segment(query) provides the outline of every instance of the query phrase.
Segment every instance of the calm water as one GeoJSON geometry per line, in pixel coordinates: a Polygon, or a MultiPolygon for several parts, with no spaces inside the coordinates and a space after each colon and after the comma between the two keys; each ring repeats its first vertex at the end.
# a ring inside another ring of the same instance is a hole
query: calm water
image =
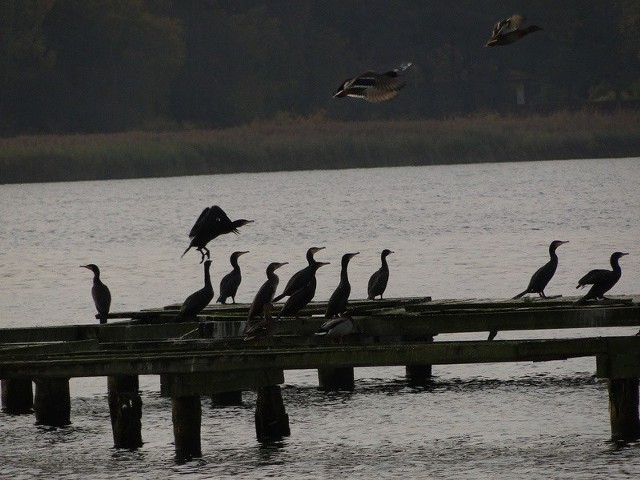
{"type": "MultiPolygon", "coordinates": [[[[179,258],[188,243],[187,233],[203,206],[219,203],[231,217],[256,219],[237,236],[225,236],[212,242],[214,287],[229,269],[228,256],[234,249],[251,251],[240,259],[244,275],[237,301],[249,302],[264,279],[264,270],[270,261],[287,261],[291,264],[279,270],[283,282],[305,264],[304,255],[308,246],[326,246],[316,257],[332,264],[319,270],[317,298],[326,300],[338,282],[340,255],[351,250],[362,252],[349,264],[353,298],[364,298],[369,275],[378,267],[380,250],[390,247],[391,278],[386,297],[428,295],[434,298],[508,298],[525,288],[532,272],[546,261],[548,244],[554,239],[571,241],[559,249],[560,266],[546,294],[574,295],[576,281],[591,268],[607,268],[609,255],[617,249],[631,253],[622,259],[623,276],[611,294],[639,294],[640,159],[623,159],[210,176],[157,179],[0,186],[2,228],[0,234],[0,301],[3,327],[94,323],[90,272],[77,266],[96,262],[113,296],[112,311],[134,310],[179,302],[202,285],[202,269],[196,251],[179,258]]],[[[0,413],[0,478],[284,478],[636,478],[640,473],[640,445],[634,444],[619,448],[609,442],[607,386],[594,378],[595,359],[578,359],[570,361],[530,364],[436,367],[434,384],[426,389],[408,389],[402,381],[403,368],[356,369],[356,392],[335,394],[318,393],[314,371],[287,372],[283,391],[293,435],[279,444],[261,445],[255,441],[252,393],[246,393],[244,407],[215,409],[203,398],[202,459],[181,466],[174,463],[170,403],[160,396],[157,377],[142,377],[144,447],[134,453],[113,450],[104,379],[72,379],[72,426],[54,431],[36,427],[32,415],[13,417],[0,413]]],[[[536,332],[531,337],[565,335],[576,332],[536,332]]],[[[617,329],[610,334],[636,333],[634,329],[617,329]]]]}

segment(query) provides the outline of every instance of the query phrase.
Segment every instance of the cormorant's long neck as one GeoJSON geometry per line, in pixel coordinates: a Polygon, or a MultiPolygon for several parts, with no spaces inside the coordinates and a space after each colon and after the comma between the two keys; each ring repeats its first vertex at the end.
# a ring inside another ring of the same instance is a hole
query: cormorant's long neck
{"type": "Polygon", "coordinates": [[[236,256],[232,256],[230,262],[233,268],[233,270],[237,270],[236,271],[240,269],[238,262],[238,258],[236,256]]]}
{"type": "Polygon", "coordinates": [[[210,287],[212,286],[211,282],[210,273],[210,264],[208,264],[205,266],[204,273],[204,281],[205,287],[210,287]]]}
{"type": "Polygon", "coordinates": [[[343,284],[347,284],[349,283],[347,269],[348,271],[348,262],[344,262],[342,265],[341,270],[340,283],[343,284]]]}
{"type": "Polygon", "coordinates": [[[553,264],[557,265],[558,261],[558,257],[556,253],[556,248],[552,247],[549,248],[550,259],[550,263],[553,264]]]}
{"type": "Polygon", "coordinates": [[[316,262],[314,258],[314,254],[312,251],[308,251],[306,255],[306,258],[309,266],[313,265],[316,262]]]}
{"type": "Polygon", "coordinates": [[[382,269],[384,270],[388,270],[388,265],[386,255],[382,255],[381,258],[382,269]]]}
{"type": "Polygon", "coordinates": [[[610,261],[611,267],[612,265],[613,272],[618,273],[616,274],[621,274],[621,268],[619,264],[619,259],[615,257],[612,257],[610,261]]]}

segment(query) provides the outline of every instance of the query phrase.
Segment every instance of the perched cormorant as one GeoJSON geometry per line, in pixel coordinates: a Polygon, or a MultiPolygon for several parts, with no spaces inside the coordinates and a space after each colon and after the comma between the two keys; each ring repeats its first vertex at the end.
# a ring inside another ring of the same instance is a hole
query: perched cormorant
{"type": "Polygon", "coordinates": [[[328,320],[321,325],[314,335],[319,336],[326,336],[324,337],[342,341],[342,338],[352,332],[354,326],[352,318],[346,313],[341,313],[339,317],[328,320]]]}
{"type": "Polygon", "coordinates": [[[98,313],[98,317],[101,324],[107,323],[107,316],[110,310],[111,296],[109,289],[100,279],[100,271],[97,265],[93,264],[79,266],[82,268],[86,268],[90,270],[94,273],[93,284],[91,291],[94,303],[98,313]]]}
{"type": "Polygon", "coordinates": [[[619,263],[619,259],[623,256],[628,255],[628,253],[614,252],[609,259],[613,270],[595,269],[590,271],[580,279],[576,288],[583,288],[587,285],[592,285],[590,289],[585,296],[574,303],[578,305],[583,304],[590,299],[605,299],[604,294],[612,288],[618,281],[621,277],[622,273],[619,263]]]}
{"type": "Polygon", "coordinates": [[[555,240],[550,244],[549,249],[550,261],[538,269],[531,278],[527,289],[512,298],[517,299],[528,293],[536,293],[543,298],[547,298],[544,292],[544,290],[556,271],[558,263],[558,257],[555,250],[562,244],[568,243],[568,241],[563,241],[555,240]]]}
{"type": "Polygon", "coordinates": [[[298,317],[298,312],[308,304],[313,298],[315,294],[317,283],[315,275],[318,269],[323,266],[329,264],[329,262],[314,262],[311,266],[310,264],[312,275],[311,280],[302,288],[293,293],[287,300],[278,315],[278,318],[285,316],[293,316],[298,317]]]}
{"type": "Polygon", "coordinates": [[[273,305],[272,303],[266,303],[263,307],[263,314],[264,318],[252,321],[251,325],[247,325],[248,328],[245,328],[245,335],[244,340],[248,341],[260,338],[265,338],[271,336],[275,327],[275,321],[272,317],[271,312],[273,305]]]}
{"type": "Polygon", "coordinates": [[[312,268],[315,263],[319,263],[314,258],[314,254],[326,247],[312,247],[307,250],[306,257],[308,263],[307,267],[304,268],[295,273],[288,281],[282,293],[273,299],[274,303],[282,299],[283,297],[288,296],[303,288],[310,282],[312,277],[314,277],[315,273],[312,268]]]}
{"type": "Polygon", "coordinates": [[[373,273],[369,279],[367,293],[368,291],[368,299],[372,300],[379,295],[381,300],[387,285],[389,277],[389,270],[386,257],[394,252],[388,249],[384,249],[381,253],[381,265],[380,269],[373,273]]]}
{"type": "Polygon", "coordinates": [[[397,69],[380,74],[372,71],[368,71],[356,77],[345,80],[332,97],[339,98],[347,96],[364,99],[369,102],[376,103],[390,100],[397,96],[399,91],[406,85],[399,75],[413,64],[409,62],[401,64],[397,69]]]}
{"type": "Polygon", "coordinates": [[[325,318],[332,318],[344,312],[345,312],[350,294],[351,288],[348,278],[347,270],[350,259],[360,252],[355,253],[348,253],[343,255],[341,262],[341,272],[339,284],[331,296],[327,304],[327,308],[325,314],[325,318]]]}
{"type": "Polygon", "coordinates": [[[537,31],[543,30],[544,29],[536,25],[532,25],[522,29],[519,27],[525,22],[525,17],[521,15],[515,14],[510,17],[496,23],[493,28],[491,36],[485,45],[485,47],[501,46],[512,44],[528,34],[537,31]]]}
{"type": "Polygon", "coordinates": [[[213,239],[222,234],[233,233],[238,234],[238,228],[249,223],[253,223],[253,220],[240,219],[231,221],[225,212],[219,206],[215,205],[204,209],[191,229],[189,236],[191,240],[189,245],[182,255],[183,257],[191,248],[195,248],[202,254],[201,263],[207,258],[210,258],[210,253],[206,245],[213,239]]]}
{"type": "Polygon", "coordinates": [[[238,262],[238,257],[249,252],[247,251],[236,251],[231,254],[230,258],[230,262],[233,268],[231,272],[227,274],[221,279],[219,291],[219,297],[215,302],[225,304],[228,297],[231,297],[233,303],[235,304],[235,296],[242,279],[241,272],[238,262]]]}
{"type": "Polygon", "coordinates": [[[214,293],[210,277],[210,268],[212,261],[207,259],[204,263],[204,287],[188,296],[183,303],[177,318],[178,321],[194,317],[200,313],[211,301],[213,299],[214,293]]]}
{"type": "Polygon", "coordinates": [[[269,264],[266,270],[267,279],[260,288],[256,294],[248,312],[248,321],[245,327],[245,333],[250,326],[254,317],[263,315],[264,306],[268,303],[272,303],[275,292],[279,282],[279,278],[275,273],[276,270],[289,262],[274,262],[269,264]]]}

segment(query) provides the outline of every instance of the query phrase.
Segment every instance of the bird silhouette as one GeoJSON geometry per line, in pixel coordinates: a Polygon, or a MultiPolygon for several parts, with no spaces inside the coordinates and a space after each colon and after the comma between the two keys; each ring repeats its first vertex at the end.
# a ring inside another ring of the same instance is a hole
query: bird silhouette
{"type": "Polygon", "coordinates": [[[622,271],[618,260],[623,256],[628,255],[628,253],[614,252],[609,259],[613,270],[597,269],[591,270],[579,280],[576,289],[583,288],[587,285],[592,285],[587,294],[574,303],[577,305],[585,304],[587,300],[593,299],[597,300],[601,299],[605,299],[604,294],[614,286],[622,276],[622,271]]]}
{"type": "Polygon", "coordinates": [[[186,298],[182,305],[179,313],[177,317],[177,321],[183,321],[196,316],[205,308],[207,307],[213,298],[214,294],[210,276],[210,268],[212,261],[207,259],[204,263],[204,284],[203,288],[193,293],[186,298]]]}
{"type": "Polygon", "coordinates": [[[525,17],[519,14],[515,14],[510,17],[500,21],[494,25],[490,39],[486,42],[485,47],[503,46],[511,44],[519,40],[530,33],[544,29],[536,25],[532,25],[525,28],[519,28],[525,21],[525,17]]]}
{"type": "Polygon", "coordinates": [[[97,265],[93,264],[89,264],[87,265],[82,265],[79,267],[89,269],[94,273],[93,284],[91,291],[94,303],[98,313],[98,317],[101,324],[107,323],[107,316],[110,310],[111,298],[111,294],[107,286],[100,280],[100,271],[97,265]]]}
{"type": "Polygon", "coordinates": [[[372,103],[377,103],[387,101],[396,97],[401,89],[406,85],[401,77],[403,72],[413,64],[409,62],[402,64],[396,69],[381,74],[371,71],[364,72],[356,77],[347,79],[343,82],[333,95],[334,98],[350,97],[359,98],[372,103]]]}
{"type": "Polygon", "coordinates": [[[215,302],[225,304],[228,297],[232,298],[232,303],[236,304],[235,297],[236,294],[242,279],[241,271],[238,262],[238,257],[249,252],[248,251],[236,251],[231,254],[230,261],[233,269],[221,279],[219,291],[219,297],[215,302]]]}
{"type": "Polygon", "coordinates": [[[384,249],[381,253],[381,267],[375,272],[371,276],[368,283],[368,299],[372,300],[379,295],[381,300],[383,294],[386,289],[389,277],[389,270],[386,257],[394,252],[388,249],[384,249]]]}
{"type": "Polygon", "coordinates": [[[558,257],[556,253],[556,249],[563,244],[568,243],[568,241],[563,241],[555,240],[550,243],[549,250],[550,260],[533,274],[531,278],[528,286],[525,290],[513,297],[513,299],[517,299],[528,293],[536,293],[543,298],[547,298],[544,291],[547,285],[554,275],[558,264],[558,257]]]}
{"type": "Polygon", "coordinates": [[[238,228],[254,221],[254,220],[239,219],[231,221],[225,212],[219,206],[215,205],[204,209],[189,232],[190,243],[186,250],[183,252],[182,257],[193,247],[200,252],[202,256],[200,264],[206,259],[210,259],[210,253],[206,245],[212,240],[222,234],[233,233],[238,234],[238,228]]]}

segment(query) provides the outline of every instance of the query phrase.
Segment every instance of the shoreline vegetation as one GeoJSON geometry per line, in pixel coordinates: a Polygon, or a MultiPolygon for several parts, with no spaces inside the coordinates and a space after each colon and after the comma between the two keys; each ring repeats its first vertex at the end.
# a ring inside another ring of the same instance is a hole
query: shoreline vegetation
{"type": "Polygon", "coordinates": [[[488,114],[439,120],[408,120],[349,122],[327,120],[322,114],[305,117],[280,116],[273,120],[256,122],[243,126],[218,130],[189,130],[158,132],[142,131],[106,134],[20,136],[0,139],[0,184],[138,178],[252,172],[404,166],[590,158],[640,157],[640,111],[620,109],[612,113],[585,111],[523,116],[488,114]]]}

